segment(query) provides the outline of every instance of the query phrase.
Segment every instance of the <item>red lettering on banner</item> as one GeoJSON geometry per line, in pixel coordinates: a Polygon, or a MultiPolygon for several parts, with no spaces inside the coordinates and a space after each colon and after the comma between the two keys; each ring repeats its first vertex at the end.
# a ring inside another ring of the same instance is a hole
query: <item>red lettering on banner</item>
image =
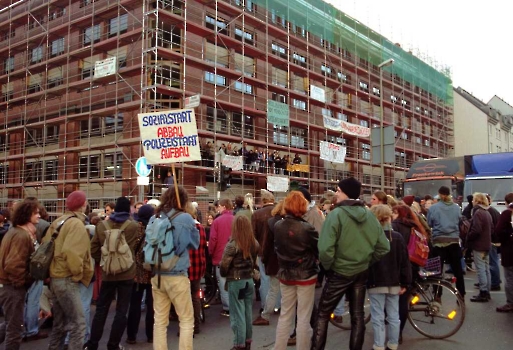
{"type": "Polygon", "coordinates": [[[182,126],[174,126],[172,127],[164,127],[158,128],[157,135],[157,137],[162,138],[183,137],[183,133],[182,126]]]}
{"type": "Polygon", "coordinates": [[[190,155],[188,146],[183,146],[185,147],[181,147],[162,149],[161,152],[161,159],[167,159],[185,157],[189,157],[190,155]]]}

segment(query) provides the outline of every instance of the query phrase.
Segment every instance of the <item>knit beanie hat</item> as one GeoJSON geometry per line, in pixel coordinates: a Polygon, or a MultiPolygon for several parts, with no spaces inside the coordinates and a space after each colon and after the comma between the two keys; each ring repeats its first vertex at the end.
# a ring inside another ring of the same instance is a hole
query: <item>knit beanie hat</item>
{"type": "Polygon", "coordinates": [[[312,198],[311,199],[311,195],[307,189],[303,187],[300,187],[296,190],[299,191],[300,191],[308,202],[311,202],[312,198]]]}
{"type": "Polygon", "coordinates": [[[77,190],[69,194],[66,200],[66,205],[67,209],[71,211],[75,211],[79,209],[85,204],[86,200],[86,196],[85,192],[77,190]]]}
{"type": "Polygon", "coordinates": [[[346,194],[350,199],[358,199],[360,195],[361,191],[361,184],[359,181],[352,177],[345,179],[339,181],[338,186],[342,192],[346,194]]]}
{"type": "Polygon", "coordinates": [[[116,202],[115,209],[114,211],[117,213],[123,212],[130,213],[131,206],[130,201],[128,198],[124,197],[119,197],[116,202]]]}
{"type": "Polygon", "coordinates": [[[412,206],[415,197],[413,195],[409,195],[404,197],[402,198],[404,199],[402,199],[405,204],[409,206],[412,206]]]}
{"type": "Polygon", "coordinates": [[[147,204],[140,207],[137,214],[137,221],[141,222],[145,226],[148,224],[149,220],[154,214],[154,209],[152,205],[147,204]]]}
{"type": "Polygon", "coordinates": [[[440,195],[444,195],[447,196],[451,194],[450,190],[449,188],[445,186],[441,186],[438,191],[438,192],[440,195]]]}

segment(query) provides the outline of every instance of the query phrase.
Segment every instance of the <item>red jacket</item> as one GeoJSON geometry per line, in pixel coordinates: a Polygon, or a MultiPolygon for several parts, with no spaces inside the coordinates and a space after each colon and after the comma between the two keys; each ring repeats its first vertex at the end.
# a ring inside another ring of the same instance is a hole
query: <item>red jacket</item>
{"type": "Polygon", "coordinates": [[[210,231],[210,238],[209,242],[208,247],[209,252],[212,258],[212,264],[215,266],[219,265],[221,261],[223,255],[224,249],[229,240],[231,236],[231,228],[234,217],[232,210],[225,210],[220,216],[213,221],[210,231]]]}

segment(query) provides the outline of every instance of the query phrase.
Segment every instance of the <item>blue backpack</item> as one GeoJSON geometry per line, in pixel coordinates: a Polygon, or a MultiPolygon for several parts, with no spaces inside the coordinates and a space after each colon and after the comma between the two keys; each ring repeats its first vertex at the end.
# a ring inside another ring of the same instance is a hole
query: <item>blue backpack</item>
{"type": "Polygon", "coordinates": [[[151,271],[153,275],[158,275],[158,285],[160,288],[160,275],[161,271],[171,271],[177,263],[180,257],[179,255],[175,254],[174,238],[173,234],[174,228],[172,220],[184,212],[176,211],[171,215],[163,213],[152,216],[145,230],[145,244],[143,248],[144,260],[143,266],[145,270],[151,271]]]}

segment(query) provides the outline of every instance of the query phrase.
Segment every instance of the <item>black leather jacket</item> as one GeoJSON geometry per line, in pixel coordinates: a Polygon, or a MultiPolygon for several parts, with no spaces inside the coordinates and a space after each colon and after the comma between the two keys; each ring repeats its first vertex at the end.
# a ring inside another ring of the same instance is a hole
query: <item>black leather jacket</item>
{"type": "Polygon", "coordinates": [[[287,214],[283,219],[278,221],[274,226],[274,243],[276,252],[278,257],[279,269],[277,276],[281,281],[298,281],[310,279],[318,273],[318,234],[313,226],[301,218],[295,217],[287,214]]]}
{"type": "Polygon", "coordinates": [[[251,257],[244,258],[241,251],[237,247],[235,240],[230,240],[226,246],[220,264],[220,273],[222,277],[226,277],[227,281],[253,278],[253,270],[256,265],[257,254],[260,248],[258,243],[255,239],[255,249],[251,253],[251,257]]]}

